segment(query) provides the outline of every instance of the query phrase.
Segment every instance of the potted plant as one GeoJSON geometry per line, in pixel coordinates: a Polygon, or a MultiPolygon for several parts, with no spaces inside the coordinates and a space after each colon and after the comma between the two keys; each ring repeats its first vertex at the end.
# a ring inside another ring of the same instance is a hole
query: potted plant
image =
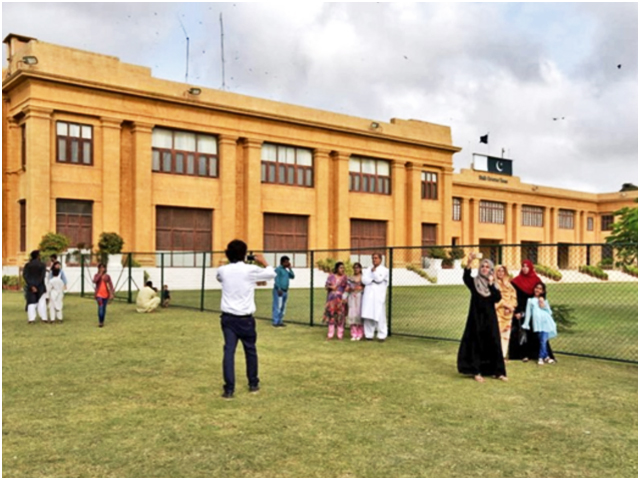
{"type": "Polygon", "coordinates": [[[122,265],[122,256],[121,254],[124,243],[124,241],[118,233],[112,232],[104,232],[100,234],[98,245],[98,253],[101,262],[107,264],[119,267],[122,265]]]}
{"type": "Polygon", "coordinates": [[[447,258],[447,253],[445,249],[440,247],[432,247],[427,250],[427,255],[430,259],[430,266],[437,269],[442,267],[442,261],[447,258]]]}
{"type": "Polygon", "coordinates": [[[449,255],[450,259],[453,260],[453,264],[455,269],[460,269],[461,267],[461,262],[465,255],[464,250],[460,247],[454,246],[456,247],[451,248],[449,255]]]}
{"type": "Polygon", "coordinates": [[[41,259],[46,262],[52,254],[61,255],[68,247],[70,242],[69,238],[62,234],[49,232],[43,236],[39,245],[40,255],[41,259]]]}

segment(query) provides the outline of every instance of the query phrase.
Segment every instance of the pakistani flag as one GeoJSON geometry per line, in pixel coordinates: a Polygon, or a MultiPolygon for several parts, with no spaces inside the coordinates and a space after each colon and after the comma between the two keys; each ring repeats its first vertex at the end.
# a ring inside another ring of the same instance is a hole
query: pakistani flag
{"type": "Polygon", "coordinates": [[[487,171],[493,173],[512,176],[512,160],[502,158],[487,156],[487,171]]]}

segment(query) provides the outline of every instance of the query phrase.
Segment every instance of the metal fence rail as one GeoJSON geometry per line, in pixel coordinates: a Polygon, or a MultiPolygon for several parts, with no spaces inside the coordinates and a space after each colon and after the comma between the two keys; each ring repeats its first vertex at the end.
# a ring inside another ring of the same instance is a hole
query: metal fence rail
{"type": "MultiPolygon", "coordinates": [[[[518,275],[522,259],[530,259],[536,266],[537,273],[547,286],[548,299],[552,307],[569,312],[568,322],[559,322],[559,336],[552,341],[553,349],[559,353],[592,357],[634,363],[638,363],[638,293],[637,266],[629,268],[620,264],[619,252],[629,245],[589,244],[529,244],[513,245],[431,246],[411,247],[370,247],[363,249],[263,252],[270,264],[277,265],[281,256],[286,255],[291,259],[296,277],[292,282],[285,321],[313,326],[321,325],[326,298],[325,282],[336,261],[343,261],[350,274],[355,261],[370,267],[372,252],[380,253],[390,273],[387,301],[389,334],[458,341],[462,334],[468,311],[469,293],[462,281],[461,258],[471,251],[480,252],[495,263],[504,265],[512,276],[518,275]]],[[[166,284],[171,292],[171,306],[219,312],[221,293],[216,277],[217,268],[227,262],[223,252],[136,252],[109,259],[108,268],[117,290],[116,299],[133,303],[138,291],[148,279],[159,288],[166,284]]],[[[80,294],[85,296],[92,291],[91,279],[100,259],[94,255],[82,255],[75,259],[80,272],[80,294]]],[[[257,318],[271,319],[272,284],[256,288],[257,318]]],[[[70,269],[75,264],[67,262],[65,268],[70,269]]],[[[637,253],[637,244],[631,246],[637,253]]]]}

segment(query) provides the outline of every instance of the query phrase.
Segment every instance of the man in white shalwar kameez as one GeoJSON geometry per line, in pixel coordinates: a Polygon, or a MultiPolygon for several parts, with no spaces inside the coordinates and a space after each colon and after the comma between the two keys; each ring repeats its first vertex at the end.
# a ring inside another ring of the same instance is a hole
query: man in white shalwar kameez
{"type": "Polygon", "coordinates": [[[382,256],[378,252],[372,255],[373,266],[364,270],[362,276],[362,282],[365,286],[362,298],[362,306],[361,315],[364,325],[364,335],[367,340],[372,340],[377,329],[378,340],[382,341],[386,339],[388,332],[387,325],[385,304],[389,273],[388,269],[382,264],[382,256]]]}

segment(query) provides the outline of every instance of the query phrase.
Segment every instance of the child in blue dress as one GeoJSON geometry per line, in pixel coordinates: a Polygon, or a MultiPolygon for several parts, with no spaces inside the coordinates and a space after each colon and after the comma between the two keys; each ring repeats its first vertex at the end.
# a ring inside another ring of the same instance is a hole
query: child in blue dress
{"type": "Polygon", "coordinates": [[[556,363],[554,359],[550,358],[548,348],[548,340],[557,336],[557,329],[556,324],[552,316],[552,312],[549,303],[546,299],[546,288],[543,282],[538,282],[534,288],[534,296],[527,301],[525,321],[521,328],[528,330],[531,329],[538,334],[540,341],[540,347],[538,359],[538,364],[541,365],[545,363],[551,364],[556,363]]]}

